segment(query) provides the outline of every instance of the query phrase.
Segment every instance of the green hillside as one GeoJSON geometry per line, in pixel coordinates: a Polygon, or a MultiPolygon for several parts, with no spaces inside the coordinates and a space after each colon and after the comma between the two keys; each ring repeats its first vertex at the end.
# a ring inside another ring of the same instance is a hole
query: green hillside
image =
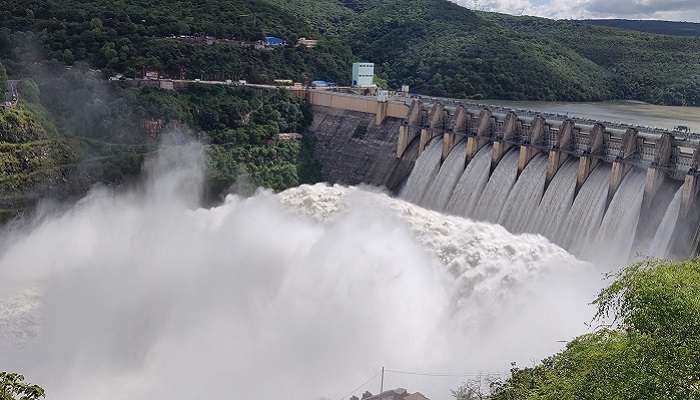
{"type": "Polygon", "coordinates": [[[39,74],[38,85],[30,80],[20,80],[20,101],[12,107],[0,107],[0,223],[27,208],[32,208],[39,199],[70,199],[83,194],[96,183],[112,186],[128,182],[140,174],[143,159],[159,151],[159,137],[169,133],[203,142],[208,161],[205,200],[214,201],[244,176],[249,185],[281,190],[314,180],[313,159],[307,141],[276,140],[275,135],[284,132],[301,132],[310,119],[307,107],[299,99],[290,97],[284,92],[259,93],[253,90],[235,87],[192,86],[186,90],[176,92],[152,88],[135,88],[116,83],[108,84],[89,71],[54,66],[39,74]]]}
{"type": "Polygon", "coordinates": [[[607,71],[613,82],[609,87],[614,98],[642,100],[652,103],[674,105],[700,105],[700,38],[670,36],[622,30],[600,26],[592,26],[584,22],[570,21],[556,21],[532,17],[516,17],[499,14],[482,13],[483,17],[489,19],[522,35],[549,38],[579,54],[607,71]]]}
{"type": "Polygon", "coordinates": [[[358,13],[355,23],[348,30],[345,37],[352,42],[354,53],[379,64],[379,69],[394,87],[404,83],[411,85],[415,91],[434,95],[477,98],[597,100],[612,97],[611,85],[612,80],[607,70],[553,40],[542,36],[524,35],[504,27],[497,21],[441,0],[417,0],[408,2],[400,0],[382,0],[358,13]]]}
{"type": "MultiPolygon", "coordinates": [[[[582,100],[633,99],[662,104],[700,105],[700,38],[664,36],[592,25],[588,22],[562,21],[471,11],[444,0],[243,0],[176,1],[111,0],[59,1],[17,0],[0,13],[0,26],[6,27],[0,45],[0,54],[7,58],[26,58],[29,51],[10,52],[1,44],[27,38],[14,32],[30,29],[36,33],[33,38],[43,43],[46,57],[68,63],[85,61],[109,74],[117,72],[138,76],[144,68],[156,68],[166,75],[177,76],[183,71],[188,78],[233,79],[267,82],[280,78],[302,81],[305,77],[349,83],[350,63],[360,59],[377,63],[377,71],[393,88],[405,83],[420,93],[458,97],[548,100],[582,100]],[[176,39],[171,36],[203,34],[226,39],[255,40],[267,35],[279,36],[293,44],[301,35],[320,39],[320,45],[313,49],[291,47],[261,50],[224,42],[209,45],[176,39]]],[[[20,70],[22,64],[8,63],[11,72],[20,70]]]]}
{"type": "Polygon", "coordinates": [[[585,20],[584,22],[591,24],[643,32],[681,36],[691,36],[700,37],[700,23],[673,21],[649,20],[604,19],[585,20]]]}

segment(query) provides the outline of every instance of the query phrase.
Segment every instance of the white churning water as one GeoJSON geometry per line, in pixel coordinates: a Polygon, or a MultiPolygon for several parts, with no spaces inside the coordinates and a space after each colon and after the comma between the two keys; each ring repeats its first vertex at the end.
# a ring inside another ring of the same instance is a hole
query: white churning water
{"type": "Polygon", "coordinates": [[[486,186],[473,214],[473,218],[479,220],[497,223],[501,212],[504,207],[517,176],[517,170],[519,154],[516,148],[506,154],[496,167],[486,186]]]}
{"type": "Polygon", "coordinates": [[[401,192],[401,197],[415,204],[420,204],[424,195],[434,180],[440,169],[440,165],[442,149],[442,138],[432,141],[417,160],[414,168],[401,192]]]}
{"type": "Polygon", "coordinates": [[[640,170],[633,170],[628,172],[614,196],[605,214],[598,236],[598,243],[590,254],[590,258],[595,259],[609,260],[623,265],[630,258],[641,211],[644,187],[645,173],[640,170]],[[614,248],[605,244],[614,243],[614,248]]]}
{"type": "Polygon", "coordinates": [[[672,238],[672,235],[679,217],[681,206],[683,191],[681,187],[675,194],[665,213],[661,223],[652,241],[648,255],[652,257],[665,257],[668,253],[672,238]]]}
{"type": "Polygon", "coordinates": [[[592,171],[579,191],[565,223],[563,228],[562,242],[567,249],[578,254],[584,251],[589,244],[592,243],[595,238],[604,215],[606,201],[608,188],[610,167],[606,165],[600,165],[592,171]]]}
{"type": "Polygon", "coordinates": [[[562,240],[562,228],[568,216],[574,200],[576,181],[576,177],[578,166],[578,160],[569,159],[562,165],[557,173],[551,181],[542,200],[539,205],[536,214],[534,231],[543,235],[559,245],[563,245],[562,240]]]}
{"type": "Polygon", "coordinates": [[[498,222],[510,231],[516,233],[527,232],[531,222],[534,222],[534,216],[543,194],[546,176],[547,158],[543,155],[536,155],[529,163],[522,173],[520,179],[515,183],[501,214],[498,222]]]}
{"type": "Polygon", "coordinates": [[[444,211],[457,183],[462,175],[466,161],[466,142],[460,141],[455,146],[449,154],[442,166],[439,173],[426,193],[421,201],[421,205],[439,211],[444,211]]]}
{"type": "MultiPolygon", "coordinates": [[[[571,157],[562,165],[546,188],[547,157],[542,153],[534,157],[521,174],[517,176],[518,151],[512,150],[506,154],[489,176],[492,146],[484,146],[466,167],[452,190],[452,183],[462,170],[462,163],[455,162],[463,155],[453,151],[438,173],[440,182],[421,182],[426,191],[421,204],[425,207],[483,221],[497,222],[513,233],[538,233],[578,256],[594,260],[604,259],[607,264],[623,264],[631,258],[642,210],[645,170],[633,169],[627,173],[609,205],[607,205],[611,166],[602,162],[595,168],[576,194],[575,188],[579,162],[578,158],[571,157]],[[451,189],[451,197],[445,208],[443,201],[451,189]],[[443,182],[448,182],[447,187],[440,188],[443,182]]],[[[652,244],[647,254],[662,257],[667,255],[680,206],[680,191],[666,210],[653,210],[665,214],[653,240],[647,238],[652,244]]],[[[415,164],[417,169],[424,163],[433,162],[431,155],[425,155],[426,161],[415,164]]],[[[424,172],[415,171],[416,176],[423,180],[424,172]]],[[[408,180],[413,182],[418,180],[412,176],[408,180]]]]}
{"type": "Polygon", "coordinates": [[[455,215],[470,217],[477,204],[484,188],[489,179],[489,171],[491,159],[491,146],[487,145],[480,149],[471,162],[466,167],[452,194],[447,206],[447,211],[455,215]]]}
{"type": "MultiPolygon", "coordinates": [[[[443,371],[507,373],[511,360],[523,364],[560,350],[558,340],[572,338],[586,331],[585,322],[590,320],[589,296],[602,285],[597,271],[538,235],[513,235],[500,226],[446,215],[370,190],[320,184],[295,188],[279,194],[262,190],[249,199],[230,195],[222,205],[208,209],[199,208],[184,195],[200,185],[196,168],[178,165],[176,160],[156,169],[142,189],[124,194],[98,188],[68,211],[52,214],[21,230],[0,232],[13,245],[0,248],[0,349],[3,367],[21,371],[31,381],[44,385],[51,400],[109,398],[137,400],[160,398],[183,400],[196,398],[313,399],[340,399],[384,365],[408,371],[443,371]]],[[[447,398],[463,379],[388,375],[386,383],[425,393],[431,398],[447,398]]],[[[359,391],[378,389],[376,379],[359,391]]]]}

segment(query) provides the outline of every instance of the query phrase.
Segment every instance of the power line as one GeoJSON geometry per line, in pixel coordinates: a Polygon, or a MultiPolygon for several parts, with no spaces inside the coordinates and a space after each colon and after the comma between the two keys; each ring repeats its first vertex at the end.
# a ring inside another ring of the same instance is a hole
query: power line
{"type": "Polygon", "coordinates": [[[476,378],[491,377],[495,376],[502,377],[506,375],[505,373],[495,372],[466,373],[456,374],[451,373],[431,372],[407,371],[382,368],[382,370],[376,373],[346,394],[347,395],[336,397],[340,400],[346,399],[356,393],[360,389],[367,385],[381,375],[383,379],[384,373],[390,373],[403,375],[407,375],[431,377],[441,377],[470,378],[476,378]]]}
{"type": "Polygon", "coordinates": [[[460,374],[444,373],[425,372],[407,371],[397,370],[387,369],[384,371],[396,374],[409,375],[421,376],[434,377],[471,377],[494,376],[501,376],[506,375],[503,373],[486,372],[480,373],[464,373],[460,374]]]}
{"type": "Polygon", "coordinates": [[[383,373],[381,372],[382,371],[378,372],[361,384],[359,385],[347,394],[343,396],[338,397],[338,400],[341,400],[346,398],[352,395],[360,389],[378,377],[378,376],[383,373]]]}

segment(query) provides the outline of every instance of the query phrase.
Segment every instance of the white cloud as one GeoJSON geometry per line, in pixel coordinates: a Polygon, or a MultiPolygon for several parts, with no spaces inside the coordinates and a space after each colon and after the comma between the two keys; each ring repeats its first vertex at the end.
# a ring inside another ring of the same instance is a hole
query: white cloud
{"type": "Polygon", "coordinates": [[[477,8],[488,11],[495,11],[518,15],[530,15],[561,19],[602,18],[660,19],[667,20],[700,22],[700,1],[694,0],[549,0],[452,0],[459,4],[471,8],[477,8]]]}

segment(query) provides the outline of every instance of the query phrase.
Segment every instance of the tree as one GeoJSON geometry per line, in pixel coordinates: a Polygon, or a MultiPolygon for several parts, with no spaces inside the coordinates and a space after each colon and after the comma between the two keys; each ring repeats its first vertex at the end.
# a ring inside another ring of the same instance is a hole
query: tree
{"type": "Polygon", "coordinates": [[[71,50],[69,49],[65,49],[63,52],[63,62],[68,65],[72,65],[74,63],[75,59],[73,54],[71,50]]]}
{"type": "Polygon", "coordinates": [[[457,400],[484,400],[488,399],[488,395],[483,388],[481,381],[470,381],[466,382],[456,390],[452,390],[452,396],[457,400]]]}
{"type": "Polygon", "coordinates": [[[40,386],[31,384],[24,382],[24,376],[14,373],[0,371],[0,400],[36,400],[45,397],[45,391],[40,386]]]}
{"type": "Polygon", "coordinates": [[[6,70],[3,64],[1,62],[0,64],[0,97],[4,97],[6,90],[7,75],[6,70]]]}
{"type": "Polygon", "coordinates": [[[541,365],[523,370],[513,369],[511,378],[494,386],[491,400],[572,400],[579,399],[602,400],[664,399],[671,400],[700,400],[700,258],[683,262],[646,261],[629,266],[615,276],[611,285],[600,293],[594,303],[598,306],[596,321],[609,324],[593,333],[581,336],[569,343],[564,351],[543,361],[541,365]]]}

